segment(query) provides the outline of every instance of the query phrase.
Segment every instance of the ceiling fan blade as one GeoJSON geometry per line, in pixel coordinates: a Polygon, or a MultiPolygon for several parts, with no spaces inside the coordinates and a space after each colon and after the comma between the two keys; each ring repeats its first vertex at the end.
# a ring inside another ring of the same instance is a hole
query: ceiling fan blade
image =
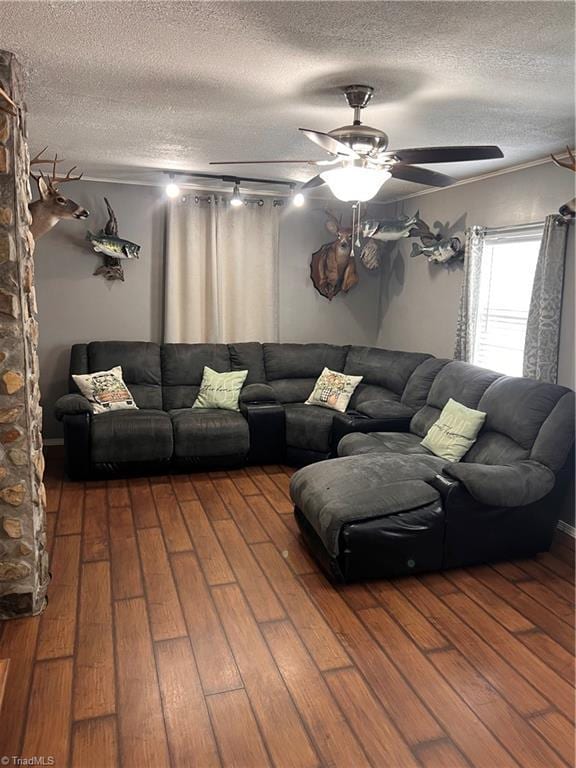
{"type": "Polygon", "coordinates": [[[208,164],[211,165],[220,165],[261,164],[283,164],[287,163],[300,164],[310,164],[314,165],[319,162],[322,163],[322,160],[294,160],[256,160],[234,161],[213,161],[208,164]]]}
{"type": "Polygon", "coordinates": [[[303,192],[309,189],[324,185],[326,183],[319,174],[313,177],[301,186],[298,191],[303,192]]]}
{"type": "Polygon", "coordinates": [[[316,131],[309,129],[300,128],[299,130],[309,139],[327,151],[333,154],[340,155],[356,159],[360,156],[357,153],[345,144],[336,139],[329,134],[316,131]]]}
{"type": "Polygon", "coordinates": [[[499,147],[495,146],[486,145],[482,146],[455,146],[420,148],[413,148],[394,150],[391,153],[403,163],[413,164],[420,163],[437,163],[460,162],[490,159],[502,158],[503,154],[499,147]]]}
{"type": "Polygon", "coordinates": [[[438,187],[447,187],[456,182],[456,180],[446,175],[427,169],[401,163],[396,163],[389,169],[392,177],[401,180],[438,187]]]}

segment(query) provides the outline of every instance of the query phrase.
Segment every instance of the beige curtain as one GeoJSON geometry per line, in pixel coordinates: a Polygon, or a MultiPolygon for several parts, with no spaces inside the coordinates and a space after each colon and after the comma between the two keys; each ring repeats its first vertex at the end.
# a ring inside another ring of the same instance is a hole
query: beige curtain
{"type": "Polygon", "coordinates": [[[278,266],[279,210],[269,198],[261,205],[250,203],[234,209],[228,200],[218,195],[202,195],[199,199],[192,195],[168,203],[166,249],[165,294],[165,318],[164,339],[168,342],[211,342],[274,341],[278,339],[278,266]]]}

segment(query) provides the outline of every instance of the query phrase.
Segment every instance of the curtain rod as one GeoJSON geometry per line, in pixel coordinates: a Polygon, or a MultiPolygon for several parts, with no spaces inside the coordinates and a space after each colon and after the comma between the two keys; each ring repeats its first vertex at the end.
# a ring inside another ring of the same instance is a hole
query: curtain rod
{"type": "Polygon", "coordinates": [[[511,232],[514,231],[534,229],[543,227],[545,222],[543,220],[541,221],[533,222],[515,225],[510,225],[499,227],[483,227],[482,229],[486,234],[511,232]]]}

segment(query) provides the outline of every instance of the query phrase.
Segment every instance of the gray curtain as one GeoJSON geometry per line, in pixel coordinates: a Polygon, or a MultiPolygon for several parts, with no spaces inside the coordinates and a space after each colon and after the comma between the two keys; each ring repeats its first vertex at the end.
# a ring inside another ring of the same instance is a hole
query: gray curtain
{"type": "Polygon", "coordinates": [[[473,354],[477,320],[482,252],[484,247],[485,227],[476,226],[468,229],[466,233],[464,264],[464,273],[456,335],[456,341],[454,355],[455,360],[471,362],[473,354]]]}
{"type": "Polygon", "coordinates": [[[546,217],[544,231],[535,276],[527,324],[523,368],[524,376],[553,383],[557,383],[558,355],[566,247],[567,243],[568,223],[555,214],[546,217]]]}

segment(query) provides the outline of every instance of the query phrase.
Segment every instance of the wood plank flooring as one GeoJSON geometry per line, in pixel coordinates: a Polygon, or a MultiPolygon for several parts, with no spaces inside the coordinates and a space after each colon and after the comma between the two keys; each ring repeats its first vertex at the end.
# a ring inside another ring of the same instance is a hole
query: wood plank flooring
{"type": "Polygon", "coordinates": [[[494,564],[417,577],[335,587],[321,574],[298,537],[287,491],[292,470],[280,466],[80,484],[65,480],[59,459],[51,459],[47,468],[48,523],[52,578],[48,607],[42,617],[5,622],[0,627],[0,658],[9,660],[0,726],[0,756],[51,757],[60,768],[317,768],[508,768],[560,768],[574,765],[574,541],[560,532],[551,551],[532,560],[494,564]]]}

